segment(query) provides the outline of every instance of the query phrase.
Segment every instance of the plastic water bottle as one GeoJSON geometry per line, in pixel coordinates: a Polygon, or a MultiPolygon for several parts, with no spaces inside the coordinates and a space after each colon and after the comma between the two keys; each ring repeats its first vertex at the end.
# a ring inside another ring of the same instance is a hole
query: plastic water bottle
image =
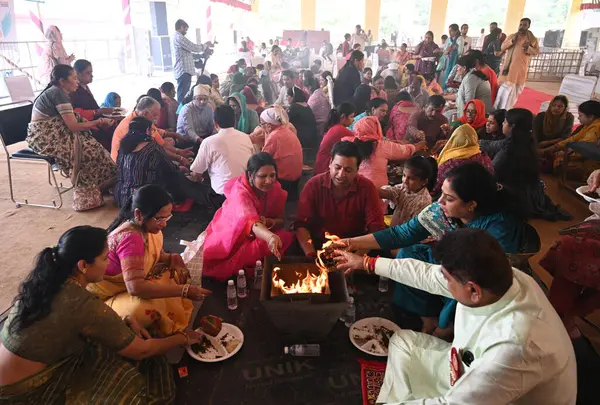
{"type": "Polygon", "coordinates": [[[379,281],[378,288],[379,292],[387,292],[388,290],[388,283],[389,279],[387,277],[381,276],[379,277],[379,281]]]}
{"type": "Polygon", "coordinates": [[[254,277],[254,288],[260,290],[262,286],[263,270],[262,262],[259,260],[257,260],[256,263],[254,277]]]}
{"type": "Polygon", "coordinates": [[[247,297],[247,284],[245,276],[244,270],[239,270],[237,280],[237,295],[239,298],[243,298],[247,297]]]}
{"type": "Polygon", "coordinates": [[[320,356],[320,344],[300,344],[287,347],[289,346],[284,347],[284,354],[290,354],[293,356],[305,356],[316,357],[320,356]]]}
{"type": "Polygon", "coordinates": [[[356,315],[356,311],[354,303],[354,299],[353,297],[349,297],[348,301],[348,305],[345,316],[345,323],[346,327],[350,327],[355,321],[356,315]]]}
{"type": "Polygon", "coordinates": [[[228,282],[227,291],[227,303],[228,307],[230,310],[234,310],[237,308],[238,304],[237,296],[236,292],[236,288],[233,280],[229,280],[228,282]]]}

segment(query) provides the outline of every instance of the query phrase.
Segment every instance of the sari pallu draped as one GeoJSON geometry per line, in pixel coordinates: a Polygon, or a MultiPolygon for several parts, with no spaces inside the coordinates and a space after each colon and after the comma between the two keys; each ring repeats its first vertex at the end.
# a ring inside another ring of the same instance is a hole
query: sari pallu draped
{"type": "Polygon", "coordinates": [[[64,403],[76,405],[138,404],[153,405],[171,404],[175,399],[176,391],[172,369],[164,357],[153,357],[137,363],[126,359],[114,352],[96,343],[89,343],[81,352],[60,362],[46,367],[37,373],[21,381],[5,386],[0,386],[0,403],[8,405],[22,405],[26,404],[49,405],[64,403]]]}
{"type": "MultiPolygon", "coordinates": [[[[266,242],[255,237],[252,233],[252,225],[260,220],[261,216],[272,218],[280,217],[284,210],[287,194],[278,182],[265,194],[258,196],[249,183],[245,175],[229,180],[225,187],[224,192],[227,198],[224,204],[216,213],[212,221],[207,228],[203,252],[204,256],[203,276],[212,277],[222,281],[232,276],[245,267],[254,266],[257,260],[262,260],[271,253],[266,242]]],[[[273,232],[282,239],[284,252],[290,246],[293,240],[293,233],[281,229],[273,232]]]]}
{"type": "Polygon", "coordinates": [[[126,288],[125,279],[130,280],[139,277],[134,271],[143,268],[143,277],[145,282],[161,285],[182,284],[176,277],[172,278],[171,273],[165,264],[158,263],[163,246],[163,233],[142,235],[140,231],[126,224],[121,226],[109,236],[108,240],[110,261],[120,262],[120,270],[112,271],[118,266],[109,266],[103,281],[88,285],[87,289],[101,299],[118,314],[122,317],[129,315],[135,316],[142,326],[158,330],[164,337],[185,329],[188,325],[194,305],[189,299],[178,297],[146,299],[130,295],[126,288]],[[142,242],[144,246],[143,257],[140,253],[142,242]],[[110,275],[113,272],[117,274],[110,275]]]}
{"type": "MultiPolygon", "coordinates": [[[[89,131],[84,131],[73,133],[66,125],[60,115],[47,120],[30,122],[28,128],[28,135],[26,140],[30,148],[40,155],[53,157],[60,170],[68,177],[70,177],[75,187],[98,187],[116,178],[116,166],[112,160],[108,151],[97,141],[91,135],[89,131]]],[[[75,114],[78,122],[86,122],[79,115],[75,114]]]]}
{"type": "MultiPolygon", "coordinates": [[[[96,116],[96,111],[100,108],[97,103],[90,90],[85,86],[79,85],[78,89],[69,95],[75,112],[79,114],[82,117],[89,121],[93,120],[96,116]]],[[[91,135],[105,148],[110,152],[111,148],[112,138],[116,124],[108,128],[98,128],[91,131],[91,135]]]]}

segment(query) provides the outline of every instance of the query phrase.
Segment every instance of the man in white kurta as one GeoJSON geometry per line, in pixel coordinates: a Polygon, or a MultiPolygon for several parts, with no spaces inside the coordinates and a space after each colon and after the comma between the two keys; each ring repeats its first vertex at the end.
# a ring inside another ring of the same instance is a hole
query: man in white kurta
{"type": "Polygon", "coordinates": [[[407,330],[396,333],[390,341],[387,368],[377,403],[415,405],[508,405],[575,405],[577,388],[575,355],[571,341],[559,317],[536,282],[529,276],[518,270],[511,268],[498,242],[485,231],[477,229],[462,229],[445,235],[437,246],[445,243],[446,258],[438,253],[442,265],[434,265],[411,259],[376,259],[374,273],[434,294],[457,299],[454,341],[449,343],[432,336],[407,330]],[[479,272],[499,271],[504,293],[500,295],[479,287],[475,281],[458,282],[448,264],[477,263],[481,264],[475,270],[476,278],[490,280],[489,276],[479,272]],[[462,375],[451,385],[450,359],[452,347],[462,354],[462,375]],[[467,306],[462,303],[477,295],[487,304],[480,306],[467,306]]]}

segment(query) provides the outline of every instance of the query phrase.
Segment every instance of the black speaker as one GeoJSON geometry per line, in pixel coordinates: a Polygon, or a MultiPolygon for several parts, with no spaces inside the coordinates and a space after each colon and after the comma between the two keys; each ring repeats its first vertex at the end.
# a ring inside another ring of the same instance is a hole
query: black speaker
{"type": "Polygon", "coordinates": [[[166,2],[149,2],[150,8],[152,27],[152,36],[163,36],[168,35],[167,10],[166,6],[166,2]]]}
{"type": "Polygon", "coordinates": [[[550,30],[545,33],[543,44],[544,47],[553,48],[561,48],[564,34],[564,30],[550,30]]]}
{"type": "Polygon", "coordinates": [[[151,52],[153,64],[154,68],[159,70],[168,71],[172,70],[173,65],[171,51],[170,40],[168,36],[156,37],[154,35],[151,39],[151,52]]]}

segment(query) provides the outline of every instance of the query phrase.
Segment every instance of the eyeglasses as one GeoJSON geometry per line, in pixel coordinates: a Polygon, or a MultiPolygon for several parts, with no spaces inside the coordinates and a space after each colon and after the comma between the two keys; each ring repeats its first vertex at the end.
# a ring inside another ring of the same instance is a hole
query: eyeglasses
{"type": "Polygon", "coordinates": [[[174,216],[172,215],[171,215],[167,217],[153,217],[154,220],[158,223],[166,223],[174,216]]]}

